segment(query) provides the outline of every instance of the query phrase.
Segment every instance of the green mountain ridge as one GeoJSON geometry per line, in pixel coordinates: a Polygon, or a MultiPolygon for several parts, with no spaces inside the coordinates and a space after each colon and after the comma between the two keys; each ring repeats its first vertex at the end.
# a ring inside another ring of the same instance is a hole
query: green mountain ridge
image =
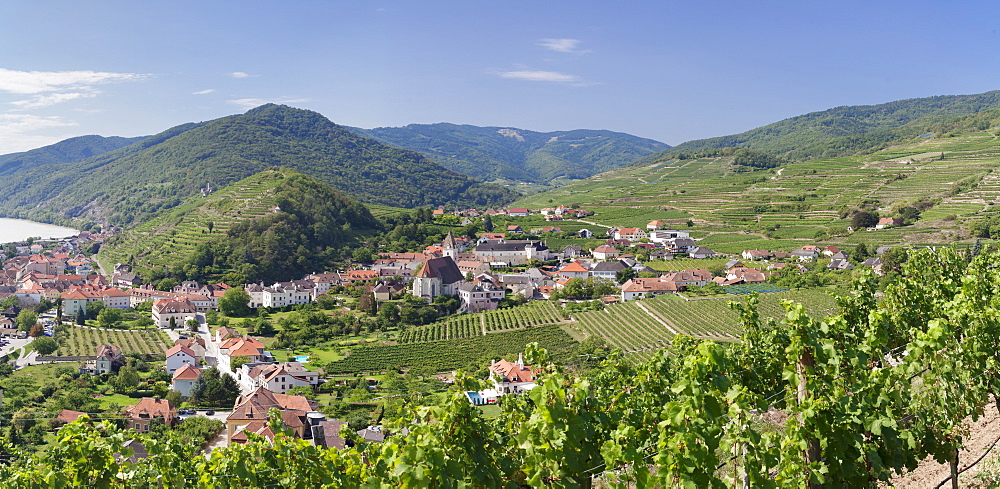
{"type": "Polygon", "coordinates": [[[358,136],[315,112],[270,104],[243,113],[206,122],[180,125],[121,148],[86,159],[52,167],[36,167],[13,173],[0,182],[0,215],[57,223],[87,220],[126,225],[142,221],[174,207],[209,185],[217,188],[275,166],[293,168],[362,201],[410,208],[440,204],[483,207],[501,205],[513,199],[514,193],[502,187],[484,184],[454,171],[449,170],[414,152],[387,146],[372,139],[358,136]]]}
{"type": "Polygon", "coordinates": [[[17,171],[48,165],[69,163],[109,152],[129,145],[145,138],[143,137],[134,137],[130,138],[114,136],[110,137],[105,137],[97,135],[88,135],[71,138],[46,146],[23,152],[0,155],[0,175],[7,175],[17,171]]]}
{"type": "Polygon", "coordinates": [[[697,153],[712,149],[728,147],[743,147],[800,160],[851,155],[883,149],[894,144],[907,143],[927,133],[935,133],[967,128],[987,129],[1000,114],[1000,91],[991,91],[980,94],[939,96],[901,100],[875,105],[843,106],[793,117],[734,135],[689,141],[660,152],[639,159],[638,163],[649,163],[670,159],[679,155],[697,153]]]}
{"type": "Polygon", "coordinates": [[[369,130],[349,127],[355,133],[376,139],[387,144],[419,152],[445,167],[485,181],[509,181],[547,184],[562,181],[583,179],[601,172],[624,166],[639,158],[670,147],[663,143],[622,133],[604,130],[580,130],[541,132],[505,127],[462,125],[446,123],[431,124],[412,124],[401,127],[382,127],[369,130]]]}

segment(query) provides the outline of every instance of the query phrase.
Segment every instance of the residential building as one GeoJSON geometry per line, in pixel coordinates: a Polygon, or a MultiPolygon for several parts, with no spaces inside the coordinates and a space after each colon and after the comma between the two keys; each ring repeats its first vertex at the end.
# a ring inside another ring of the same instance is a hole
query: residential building
{"type": "Polygon", "coordinates": [[[194,351],[182,345],[174,345],[174,346],[165,351],[166,363],[166,369],[167,373],[172,374],[184,365],[197,365],[198,359],[194,351]]]}
{"type": "Polygon", "coordinates": [[[275,393],[263,387],[259,387],[249,393],[239,396],[235,402],[233,410],[226,420],[227,430],[227,438],[231,441],[237,441],[234,437],[238,431],[251,428],[247,426],[254,422],[267,424],[270,409],[275,408],[281,412],[281,419],[297,438],[307,438],[308,415],[319,407],[317,403],[302,396],[275,393]]]}
{"type": "Polygon", "coordinates": [[[101,344],[96,351],[95,359],[87,362],[80,368],[80,372],[94,375],[98,375],[111,372],[117,372],[119,368],[125,364],[124,356],[118,346],[106,344],[101,344]]]}
{"type": "Polygon", "coordinates": [[[153,322],[157,327],[164,328],[170,327],[171,318],[174,320],[174,325],[181,328],[189,319],[196,319],[198,312],[196,307],[188,300],[159,299],[154,302],[151,313],[153,322]]]}
{"type": "Polygon", "coordinates": [[[479,243],[473,251],[479,260],[490,263],[502,263],[508,265],[522,265],[533,259],[543,261],[551,259],[548,247],[542,241],[530,241],[517,240],[513,241],[479,243]]]}
{"type": "Polygon", "coordinates": [[[185,364],[173,372],[171,389],[180,392],[181,396],[189,397],[195,382],[201,377],[202,371],[197,367],[191,364],[185,364]]]}
{"type": "Polygon", "coordinates": [[[155,419],[161,419],[168,427],[173,425],[178,419],[175,408],[168,400],[164,399],[142,398],[137,404],[126,407],[125,411],[127,427],[138,432],[148,432],[150,427],[150,422],[155,419]]]}
{"type": "Polygon", "coordinates": [[[504,298],[505,294],[504,288],[499,286],[491,281],[486,279],[481,279],[474,283],[464,282],[458,286],[458,294],[461,300],[463,310],[472,313],[487,310],[496,310],[500,300],[504,298]]]}

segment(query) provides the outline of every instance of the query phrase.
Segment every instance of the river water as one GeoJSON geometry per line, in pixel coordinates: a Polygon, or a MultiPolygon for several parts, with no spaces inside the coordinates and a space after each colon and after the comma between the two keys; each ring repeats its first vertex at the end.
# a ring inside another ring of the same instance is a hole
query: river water
{"type": "Polygon", "coordinates": [[[61,238],[78,235],[80,231],[70,228],[26,220],[16,219],[0,218],[0,243],[18,242],[23,241],[30,237],[42,238],[44,239],[61,238]]]}

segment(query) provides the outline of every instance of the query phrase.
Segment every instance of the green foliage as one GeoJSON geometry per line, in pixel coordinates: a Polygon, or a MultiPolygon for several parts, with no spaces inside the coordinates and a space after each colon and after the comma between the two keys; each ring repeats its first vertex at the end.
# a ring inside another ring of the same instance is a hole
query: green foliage
{"type": "Polygon", "coordinates": [[[558,289],[551,294],[552,299],[570,298],[568,299],[597,299],[610,294],[614,294],[618,289],[612,281],[596,277],[588,278],[574,278],[570,280],[560,289],[558,289]]]}
{"type": "Polygon", "coordinates": [[[41,336],[34,339],[31,344],[31,347],[41,355],[48,355],[54,352],[58,347],[58,345],[52,337],[41,336]]]}
{"type": "Polygon", "coordinates": [[[26,332],[38,322],[38,315],[33,311],[26,309],[22,309],[18,314],[15,321],[19,330],[26,332]]]}
{"type": "Polygon", "coordinates": [[[923,134],[939,132],[945,128],[977,128],[980,122],[996,119],[1000,108],[1000,90],[974,95],[941,96],[904,100],[869,106],[844,106],[798,116],[738,134],[686,142],[656,154],[643,158],[644,162],[665,161],[683,154],[697,153],[717,148],[742,147],[778,155],[787,155],[794,159],[805,159],[847,155],[879,149],[899,140],[913,139],[923,134]]]}
{"type": "Polygon", "coordinates": [[[122,311],[119,308],[107,307],[101,310],[97,315],[98,325],[104,328],[108,328],[113,327],[123,320],[124,316],[122,311]]]}
{"type": "Polygon", "coordinates": [[[243,317],[250,313],[249,303],[251,299],[249,294],[242,286],[237,286],[226,290],[221,298],[218,299],[219,310],[227,316],[234,317],[243,317]]]}
{"type": "Polygon", "coordinates": [[[230,375],[220,374],[217,368],[212,367],[205,370],[200,378],[193,384],[188,401],[195,405],[207,407],[231,407],[240,393],[239,387],[230,375]]]}

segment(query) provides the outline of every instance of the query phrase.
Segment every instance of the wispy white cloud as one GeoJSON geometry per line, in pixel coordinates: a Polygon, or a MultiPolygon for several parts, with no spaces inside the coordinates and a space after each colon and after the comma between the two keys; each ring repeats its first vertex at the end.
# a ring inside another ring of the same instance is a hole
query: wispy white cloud
{"type": "Polygon", "coordinates": [[[242,99],[238,99],[228,100],[229,103],[236,105],[245,110],[248,110],[268,103],[285,104],[301,103],[310,101],[310,99],[304,98],[244,98],[242,99]]]}
{"type": "Polygon", "coordinates": [[[568,83],[581,82],[578,76],[551,71],[533,70],[516,70],[512,71],[499,72],[499,76],[504,78],[531,81],[556,82],[559,83],[568,83]]]}
{"type": "Polygon", "coordinates": [[[242,78],[246,78],[251,77],[251,75],[247,73],[238,71],[237,72],[233,72],[229,75],[230,77],[239,79],[242,78]]]}
{"type": "Polygon", "coordinates": [[[6,113],[0,113],[0,154],[24,151],[54,143],[66,138],[66,135],[54,135],[46,136],[32,133],[37,131],[54,128],[76,126],[75,122],[69,121],[57,116],[39,116],[20,113],[16,114],[6,113]]]}
{"type": "Polygon", "coordinates": [[[5,92],[19,94],[35,94],[53,92],[88,90],[94,85],[110,83],[141,80],[151,75],[146,74],[81,71],[44,72],[38,71],[19,71],[0,68],[0,92],[5,92]]]}
{"type": "Polygon", "coordinates": [[[89,98],[94,97],[100,92],[94,91],[78,92],[55,93],[35,96],[28,99],[11,102],[11,104],[21,109],[30,109],[47,107],[71,100],[82,98],[89,98]]]}
{"type": "Polygon", "coordinates": [[[563,53],[584,54],[589,53],[590,51],[577,48],[581,44],[581,40],[568,38],[547,38],[540,41],[539,45],[549,50],[563,53]]]}
{"type": "Polygon", "coordinates": [[[204,89],[206,90],[202,90],[194,92],[192,93],[195,95],[202,95],[212,93],[216,91],[215,89],[204,89]]]}

